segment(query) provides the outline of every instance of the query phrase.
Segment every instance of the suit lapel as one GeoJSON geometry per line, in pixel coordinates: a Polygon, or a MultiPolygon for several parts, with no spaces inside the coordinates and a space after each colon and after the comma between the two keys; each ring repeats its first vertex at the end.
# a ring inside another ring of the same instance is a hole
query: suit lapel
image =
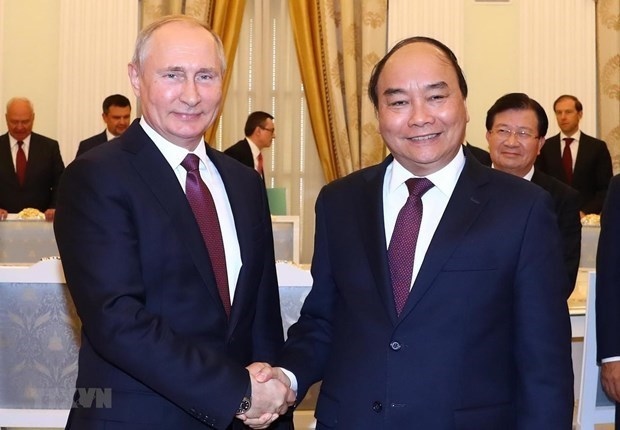
{"type": "Polygon", "coordinates": [[[126,150],[134,153],[131,162],[137,172],[144,180],[145,186],[149,188],[164,209],[175,222],[171,223],[175,227],[180,238],[186,245],[189,253],[208,290],[215,302],[220,304],[219,309],[225,318],[225,311],[218,293],[212,268],[206,247],[190,206],[174,172],[159,150],[146,134],[136,120],[121,136],[121,143],[126,150]]]}
{"type": "Polygon", "coordinates": [[[235,294],[232,300],[232,304],[229,327],[229,333],[233,329],[246,306],[250,295],[245,294],[244,286],[251,285],[256,285],[256,280],[249,279],[250,274],[248,268],[252,266],[250,259],[257,254],[253,247],[253,239],[251,227],[257,224],[257,220],[253,218],[255,212],[247,210],[248,190],[240,182],[238,177],[232,173],[230,169],[226,169],[221,165],[224,161],[223,157],[229,157],[216,151],[207,145],[206,148],[207,154],[218,170],[224,184],[231,207],[238,239],[242,264],[235,289],[235,294]]]}
{"type": "Polygon", "coordinates": [[[471,160],[466,160],[466,163],[427,251],[419,272],[401,316],[403,320],[408,313],[412,311],[427,292],[440,272],[442,268],[453,253],[455,249],[462,241],[472,223],[477,219],[485,205],[487,198],[483,191],[482,185],[489,181],[487,168],[471,160]]]}
{"type": "Polygon", "coordinates": [[[10,141],[7,133],[0,137],[0,174],[5,177],[7,182],[10,183],[11,188],[15,188],[19,186],[18,185],[17,177],[15,173],[15,168],[11,151],[10,146],[10,141]]]}
{"type": "Polygon", "coordinates": [[[359,236],[361,237],[371,270],[382,301],[392,321],[396,323],[397,317],[394,303],[387,251],[387,245],[385,237],[383,206],[383,185],[386,168],[392,162],[393,158],[390,154],[377,168],[369,169],[363,174],[367,185],[360,191],[357,199],[360,228],[359,236]]]}

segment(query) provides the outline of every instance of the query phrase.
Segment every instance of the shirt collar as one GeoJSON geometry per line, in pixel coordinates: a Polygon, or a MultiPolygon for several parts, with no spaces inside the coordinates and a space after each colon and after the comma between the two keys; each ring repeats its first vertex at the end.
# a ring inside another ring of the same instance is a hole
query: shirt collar
{"type": "Polygon", "coordinates": [[[574,141],[578,142],[580,139],[581,131],[578,129],[576,133],[571,136],[568,136],[566,135],[562,132],[560,132],[560,141],[563,142],[564,140],[564,138],[569,138],[569,137],[574,139],[574,141]]]}
{"type": "MultiPolygon", "coordinates": [[[[444,195],[451,196],[465,163],[465,158],[462,148],[448,164],[438,171],[426,176],[444,195]]],[[[392,168],[388,191],[391,193],[397,188],[404,184],[406,180],[416,176],[403,167],[395,158],[391,164],[392,168]]]]}
{"type": "MultiPolygon", "coordinates": [[[[168,141],[156,132],[142,117],[140,120],[140,124],[146,133],[152,140],[156,146],[173,169],[176,169],[181,163],[189,152],[185,149],[168,141]]],[[[200,142],[196,148],[192,153],[197,155],[205,166],[209,166],[211,162],[207,157],[204,138],[201,138],[200,142]]]]}
{"type": "MultiPolygon", "coordinates": [[[[18,140],[13,137],[10,133],[8,133],[9,137],[10,145],[12,147],[17,146],[17,144],[18,140]]],[[[24,143],[23,148],[25,148],[29,147],[30,140],[31,138],[31,134],[21,141],[24,143]]]]}
{"type": "Polygon", "coordinates": [[[248,137],[246,137],[247,142],[248,142],[254,159],[256,159],[260,153],[261,151],[259,147],[248,137]]]}

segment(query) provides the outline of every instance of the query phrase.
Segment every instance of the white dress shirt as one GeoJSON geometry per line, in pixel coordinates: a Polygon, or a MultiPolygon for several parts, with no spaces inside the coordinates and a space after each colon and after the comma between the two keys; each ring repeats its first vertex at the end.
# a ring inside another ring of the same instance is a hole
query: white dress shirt
{"type": "MultiPolygon", "coordinates": [[[[199,172],[202,179],[210,190],[214,200],[222,233],[225,252],[226,264],[231,303],[234,299],[234,295],[238,278],[242,263],[241,262],[240,249],[232,211],[228,197],[221,176],[213,163],[206,155],[205,143],[202,138],[200,143],[193,153],[200,158],[199,172]]],[[[168,141],[161,136],[147,124],[143,117],[139,122],[146,133],[153,141],[175,173],[184,192],[187,172],[181,163],[188,154],[187,150],[168,141]]]]}
{"type": "MultiPolygon", "coordinates": [[[[462,149],[457,154],[451,162],[438,171],[426,177],[435,185],[422,196],[423,214],[418,239],[416,244],[411,285],[414,283],[423,261],[424,257],[449,201],[465,163],[465,159],[462,149]]],[[[412,173],[405,169],[398,161],[394,160],[386,169],[383,188],[383,207],[386,241],[389,245],[398,214],[405,203],[409,195],[408,189],[405,183],[408,179],[415,177],[412,173]]]]}

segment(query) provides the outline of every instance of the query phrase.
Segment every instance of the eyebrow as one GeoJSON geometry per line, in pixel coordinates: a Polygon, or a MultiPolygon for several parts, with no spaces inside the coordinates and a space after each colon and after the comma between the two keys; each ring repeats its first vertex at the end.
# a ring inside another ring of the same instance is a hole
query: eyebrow
{"type": "MultiPolygon", "coordinates": [[[[424,87],[425,91],[431,90],[444,89],[449,87],[445,81],[441,81],[429,84],[424,87]]],[[[384,96],[388,96],[392,95],[403,94],[407,91],[401,88],[387,88],[383,93],[384,96]]]]}

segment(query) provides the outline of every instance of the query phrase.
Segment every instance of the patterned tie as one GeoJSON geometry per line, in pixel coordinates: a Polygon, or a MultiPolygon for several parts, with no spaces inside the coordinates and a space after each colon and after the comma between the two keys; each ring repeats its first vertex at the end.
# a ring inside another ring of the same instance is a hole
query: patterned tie
{"type": "Polygon", "coordinates": [[[261,152],[260,151],[257,157],[257,170],[261,176],[262,177],[264,177],[263,164],[263,156],[261,152]]]}
{"type": "Polygon", "coordinates": [[[25,178],[26,171],[27,165],[27,161],[25,153],[23,147],[24,141],[17,141],[18,148],[16,156],[16,175],[20,186],[23,186],[25,178]]]}
{"type": "Polygon", "coordinates": [[[181,164],[187,171],[186,188],[186,195],[193,211],[208,252],[215,276],[218,291],[227,315],[230,316],[231,304],[226,265],[225,253],[219,220],[213,198],[207,186],[200,177],[199,168],[199,157],[194,154],[188,154],[181,164]]]}
{"type": "Polygon", "coordinates": [[[570,148],[570,144],[575,140],[572,138],[564,138],[565,144],[563,151],[562,158],[562,162],[565,173],[566,174],[567,184],[570,185],[572,184],[573,171],[572,156],[570,148]]]}
{"type": "Polygon", "coordinates": [[[411,286],[415,248],[419,233],[423,210],[422,197],[426,191],[433,187],[433,183],[428,178],[412,178],[405,181],[410,193],[406,202],[399,212],[388,249],[388,257],[393,289],[394,299],[397,315],[401,313],[407,300],[411,286]]]}

